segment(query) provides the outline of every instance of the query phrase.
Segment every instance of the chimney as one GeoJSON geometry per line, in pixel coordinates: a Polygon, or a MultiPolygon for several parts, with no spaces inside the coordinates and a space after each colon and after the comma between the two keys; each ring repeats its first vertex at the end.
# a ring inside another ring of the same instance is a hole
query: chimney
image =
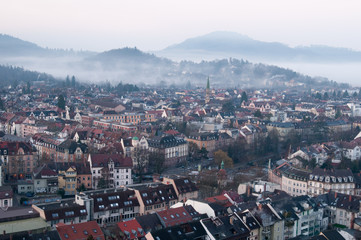
{"type": "Polygon", "coordinates": [[[266,183],[264,183],[264,192],[266,192],[266,183]]]}
{"type": "Polygon", "coordinates": [[[335,198],[337,198],[337,192],[335,192],[335,198]]]}
{"type": "Polygon", "coordinates": [[[349,198],[349,202],[353,201],[352,200],[352,197],[350,193],[349,198]]]}
{"type": "Polygon", "coordinates": [[[262,210],[262,204],[259,204],[258,207],[259,210],[262,210]]]}
{"type": "Polygon", "coordinates": [[[247,185],[247,197],[251,196],[250,195],[250,187],[251,186],[247,185]]]}
{"type": "Polygon", "coordinates": [[[246,216],[244,214],[243,219],[243,221],[246,225],[246,216]]]}

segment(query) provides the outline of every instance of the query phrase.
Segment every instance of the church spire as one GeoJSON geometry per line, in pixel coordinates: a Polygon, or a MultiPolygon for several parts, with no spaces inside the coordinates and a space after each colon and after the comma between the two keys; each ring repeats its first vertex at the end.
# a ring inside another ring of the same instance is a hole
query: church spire
{"type": "Polygon", "coordinates": [[[210,87],[209,76],[207,80],[207,85],[206,89],[210,89],[210,87]]]}

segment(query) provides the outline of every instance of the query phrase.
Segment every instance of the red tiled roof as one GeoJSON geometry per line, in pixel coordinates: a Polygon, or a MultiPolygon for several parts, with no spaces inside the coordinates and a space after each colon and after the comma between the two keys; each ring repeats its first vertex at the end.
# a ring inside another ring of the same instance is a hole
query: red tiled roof
{"type": "Polygon", "coordinates": [[[141,226],[137,221],[136,219],[131,219],[133,220],[125,221],[117,223],[118,227],[120,228],[121,232],[123,232],[127,238],[128,239],[135,239],[143,237],[145,235],[144,231],[141,226]]]}
{"type": "Polygon", "coordinates": [[[190,215],[186,209],[182,206],[183,207],[173,208],[172,208],[158,212],[157,213],[157,214],[161,220],[162,223],[167,227],[173,226],[186,223],[192,221],[193,218],[190,215]]]}
{"type": "Polygon", "coordinates": [[[93,237],[93,239],[105,240],[104,234],[103,233],[96,221],[90,221],[88,222],[73,224],[69,225],[61,224],[56,225],[57,230],[61,239],[64,240],[74,240],[87,239],[91,234],[93,237]]]}
{"type": "Polygon", "coordinates": [[[212,203],[217,203],[225,207],[229,207],[233,205],[232,204],[226,196],[222,195],[220,195],[211,197],[205,199],[205,201],[212,203]]]}

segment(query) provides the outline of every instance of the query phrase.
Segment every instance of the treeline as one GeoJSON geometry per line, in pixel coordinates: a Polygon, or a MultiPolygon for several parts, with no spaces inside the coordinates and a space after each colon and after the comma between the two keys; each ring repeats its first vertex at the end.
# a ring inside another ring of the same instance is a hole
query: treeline
{"type": "Polygon", "coordinates": [[[36,72],[37,71],[32,71],[26,70],[21,67],[9,66],[0,65],[0,87],[3,87],[11,85],[14,88],[16,88],[20,82],[24,82],[43,81],[55,80],[55,78],[48,74],[36,72]]]}

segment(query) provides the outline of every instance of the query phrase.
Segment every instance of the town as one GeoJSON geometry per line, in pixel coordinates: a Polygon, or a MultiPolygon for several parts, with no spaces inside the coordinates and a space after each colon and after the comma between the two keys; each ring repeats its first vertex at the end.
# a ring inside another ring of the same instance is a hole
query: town
{"type": "Polygon", "coordinates": [[[111,85],[108,81],[102,84],[84,83],[77,80],[76,76],[69,76],[61,80],[48,79],[39,75],[36,80],[18,79],[0,89],[0,239],[10,239],[217,239],[273,240],[290,239],[361,239],[361,89],[334,83],[315,88],[292,82],[287,86],[264,88],[225,89],[212,87],[212,76],[204,80],[204,86],[192,86],[190,81],[183,87],[142,86],[126,83],[111,85]]]}

